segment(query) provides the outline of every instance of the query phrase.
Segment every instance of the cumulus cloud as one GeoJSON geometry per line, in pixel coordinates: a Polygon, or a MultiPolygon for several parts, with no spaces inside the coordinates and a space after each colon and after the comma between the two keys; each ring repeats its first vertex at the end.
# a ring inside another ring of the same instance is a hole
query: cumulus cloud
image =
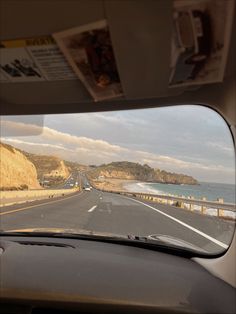
{"type": "Polygon", "coordinates": [[[35,118],[36,122],[35,124],[29,123],[18,122],[10,120],[1,118],[1,129],[0,127],[2,137],[7,136],[23,136],[32,135],[32,136],[41,134],[43,130],[43,127],[41,119],[39,119],[35,118]]]}
{"type": "Polygon", "coordinates": [[[22,147],[24,146],[30,148],[30,147],[37,152],[37,150],[39,146],[45,149],[45,148],[60,149],[73,152],[73,150],[69,150],[69,149],[62,146],[62,144],[58,145],[45,143],[38,143],[34,142],[24,141],[17,139],[3,137],[3,138],[0,139],[4,142],[8,142],[10,144],[20,147],[20,146],[22,147]]]}
{"type": "MultiPolygon", "coordinates": [[[[67,133],[58,131],[48,127],[44,127],[42,134],[38,137],[34,137],[34,142],[31,142],[26,139],[22,140],[9,138],[2,138],[6,142],[11,143],[20,148],[36,153],[52,154],[63,157],[63,158],[87,164],[89,163],[98,164],[121,160],[128,160],[143,163],[147,163],[154,167],[163,168],[170,171],[180,171],[185,170],[188,174],[194,169],[200,169],[210,171],[222,171],[229,172],[233,169],[218,165],[209,165],[197,162],[188,161],[168,156],[155,154],[151,152],[130,149],[117,145],[115,145],[103,140],[99,140],[86,137],[80,137],[67,133]]],[[[5,127],[16,130],[35,130],[39,126],[27,125],[6,120],[5,127]]]]}
{"type": "MultiPolygon", "coordinates": [[[[234,172],[234,168],[224,164],[191,158],[179,158],[168,155],[154,153],[153,151],[141,149],[136,149],[130,145],[130,147],[114,144],[107,141],[90,137],[80,136],[56,130],[45,126],[40,136],[32,136],[17,138],[2,137],[1,140],[14,146],[26,151],[38,154],[53,155],[60,157],[64,159],[78,162],[82,164],[95,164],[97,165],[114,161],[120,161],[124,160],[138,162],[142,164],[146,163],[153,167],[167,170],[168,171],[185,173],[193,176],[200,180],[205,180],[208,178],[217,181],[221,178],[228,178],[233,182],[234,172]]],[[[7,121],[3,121],[1,128],[8,131],[29,132],[29,134],[39,131],[40,127],[36,125],[25,124],[20,122],[7,121]]],[[[230,149],[228,146],[223,147],[222,145],[212,142],[211,145],[218,149],[222,149],[226,151],[230,149]]],[[[117,117],[115,117],[112,123],[118,123],[117,117]]],[[[103,119],[103,115],[99,118],[103,119]]]]}

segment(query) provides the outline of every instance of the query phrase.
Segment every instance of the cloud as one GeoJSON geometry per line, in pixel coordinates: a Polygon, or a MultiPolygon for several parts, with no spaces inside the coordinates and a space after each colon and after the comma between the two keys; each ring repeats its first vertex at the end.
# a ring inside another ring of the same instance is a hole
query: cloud
{"type": "Polygon", "coordinates": [[[63,147],[60,143],[60,145],[49,144],[45,143],[38,143],[26,141],[24,141],[16,139],[8,138],[4,137],[0,139],[3,140],[1,141],[8,142],[10,145],[11,143],[14,147],[14,144],[20,146],[24,146],[22,145],[29,147],[36,147],[36,151],[37,150],[39,146],[43,148],[61,149],[64,150],[73,152],[73,150],[68,150],[70,149],[63,147]]]}
{"type": "Polygon", "coordinates": [[[61,132],[51,129],[47,127],[44,127],[44,131],[42,134],[42,138],[46,140],[58,142],[62,144],[80,148],[90,149],[91,150],[105,152],[121,152],[125,150],[125,149],[117,145],[114,145],[102,140],[98,140],[85,137],[80,137],[66,133],[61,132]]]}
{"type": "MultiPolygon", "coordinates": [[[[125,147],[121,145],[116,145],[106,141],[83,136],[78,136],[56,130],[45,126],[40,136],[24,137],[20,139],[3,137],[2,140],[19,148],[33,153],[49,155],[55,155],[64,159],[78,162],[84,164],[95,164],[97,165],[114,161],[120,161],[124,160],[138,162],[142,164],[146,163],[153,167],[167,170],[168,171],[185,173],[204,180],[212,178],[231,177],[231,182],[234,175],[234,168],[225,166],[226,165],[211,163],[206,161],[201,162],[197,159],[192,159],[176,158],[172,156],[161,154],[157,154],[150,151],[133,149],[132,147],[125,147]]],[[[40,127],[33,125],[23,125],[25,124],[9,121],[5,121],[3,126],[9,130],[13,129],[18,131],[25,130],[34,130],[40,127]]]]}
{"type": "Polygon", "coordinates": [[[1,137],[8,136],[26,136],[30,135],[32,136],[39,135],[42,133],[43,129],[43,122],[39,119],[35,118],[36,122],[36,124],[19,122],[14,121],[1,118],[1,129],[0,127],[1,133],[1,137]]]}
{"type": "Polygon", "coordinates": [[[92,113],[57,115],[49,115],[45,117],[45,124],[50,128],[63,132],[95,139],[100,139],[130,149],[141,150],[151,152],[160,155],[165,155],[183,160],[196,160],[196,157],[200,163],[210,163],[223,164],[228,166],[232,166],[232,156],[225,151],[217,149],[207,144],[207,142],[218,142],[223,143],[227,146],[232,146],[232,139],[227,126],[222,118],[215,112],[202,106],[189,106],[175,106],[163,108],[155,108],[139,110],[116,111],[112,112],[92,113]]]}
{"type": "MultiPolygon", "coordinates": [[[[175,166],[183,169],[194,168],[200,168],[210,170],[210,169],[214,170],[219,169],[220,166],[209,166],[199,163],[187,161],[163,155],[154,154],[150,152],[138,150],[134,150],[119,146],[120,145],[115,145],[103,140],[99,140],[85,137],[81,137],[58,131],[44,126],[43,132],[38,140],[41,142],[32,142],[15,139],[11,139],[3,138],[3,140],[17,144],[32,146],[41,146],[46,150],[47,148],[62,149],[69,152],[86,153],[90,153],[90,155],[94,157],[93,163],[97,163],[98,157],[105,156],[106,158],[127,158],[133,160],[138,160],[142,163],[147,161],[152,164],[159,164],[165,166],[175,166]]],[[[16,123],[11,122],[9,124],[15,128],[21,129],[25,127],[22,123],[16,123]]],[[[27,128],[37,128],[37,126],[27,126],[27,128]]],[[[77,159],[81,158],[78,154],[77,159]]],[[[226,170],[222,165],[221,167],[226,170]]]]}
{"type": "Polygon", "coordinates": [[[234,149],[233,145],[226,145],[223,143],[211,142],[207,142],[206,145],[214,148],[218,151],[225,153],[229,155],[234,155],[235,152],[234,149]]]}

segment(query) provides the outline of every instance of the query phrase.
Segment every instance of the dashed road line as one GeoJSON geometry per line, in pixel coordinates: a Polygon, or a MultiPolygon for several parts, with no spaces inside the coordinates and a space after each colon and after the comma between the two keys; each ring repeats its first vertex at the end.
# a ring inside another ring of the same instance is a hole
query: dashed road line
{"type": "Polygon", "coordinates": [[[94,211],[97,207],[97,205],[94,205],[93,207],[88,210],[88,212],[90,212],[94,211]]]}

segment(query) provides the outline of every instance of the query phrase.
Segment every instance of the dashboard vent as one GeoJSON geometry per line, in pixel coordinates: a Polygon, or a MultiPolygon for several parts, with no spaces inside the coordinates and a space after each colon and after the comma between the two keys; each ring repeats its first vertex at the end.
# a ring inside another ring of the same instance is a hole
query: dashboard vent
{"type": "Polygon", "coordinates": [[[60,243],[45,242],[35,241],[18,241],[16,242],[22,245],[31,246],[44,246],[51,247],[68,248],[75,248],[74,246],[60,243]]]}

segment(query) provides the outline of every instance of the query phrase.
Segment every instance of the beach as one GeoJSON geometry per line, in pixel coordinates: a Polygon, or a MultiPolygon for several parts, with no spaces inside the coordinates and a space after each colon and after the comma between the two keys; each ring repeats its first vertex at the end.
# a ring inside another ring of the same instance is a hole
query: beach
{"type": "Polygon", "coordinates": [[[141,193],[151,194],[166,195],[171,195],[181,197],[187,197],[191,196],[196,199],[200,199],[204,198],[209,201],[217,201],[217,199],[222,198],[225,203],[231,203],[235,204],[235,185],[231,184],[213,183],[201,182],[197,185],[182,185],[168,184],[149,182],[143,182],[136,180],[119,179],[111,178],[105,178],[101,180],[94,180],[93,183],[94,186],[100,189],[110,191],[121,191],[141,193]]]}
{"type": "Polygon", "coordinates": [[[134,180],[116,179],[109,178],[105,178],[101,180],[93,180],[92,182],[94,186],[95,187],[102,190],[118,192],[123,192],[128,191],[126,187],[126,185],[138,183],[139,181],[134,180]]]}

